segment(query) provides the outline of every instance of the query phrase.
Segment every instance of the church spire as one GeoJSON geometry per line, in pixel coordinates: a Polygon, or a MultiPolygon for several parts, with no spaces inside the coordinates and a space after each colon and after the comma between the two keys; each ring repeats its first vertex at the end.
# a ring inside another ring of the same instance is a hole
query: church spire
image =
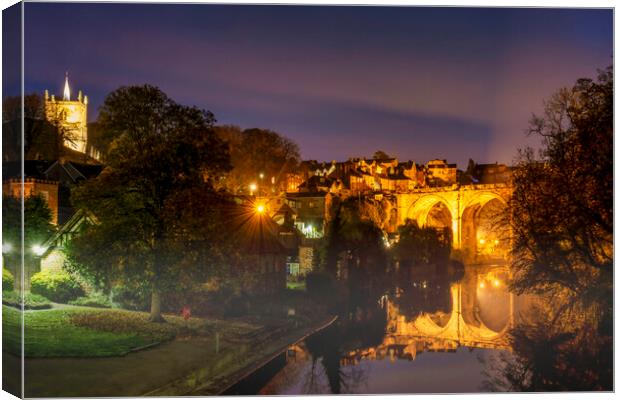
{"type": "Polygon", "coordinates": [[[70,100],[70,90],[68,80],[68,72],[66,72],[64,88],[63,95],[63,100],[68,101],[70,100]]]}

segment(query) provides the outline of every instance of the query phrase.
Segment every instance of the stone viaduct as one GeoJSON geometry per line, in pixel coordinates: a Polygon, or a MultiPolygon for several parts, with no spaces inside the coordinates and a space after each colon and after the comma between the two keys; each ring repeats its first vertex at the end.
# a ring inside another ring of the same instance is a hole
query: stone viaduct
{"type": "Polygon", "coordinates": [[[407,219],[416,220],[419,226],[428,226],[450,229],[453,249],[462,251],[469,260],[494,259],[506,259],[510,240],[509,231],[501,221],[501,212],[505,207],[512,192],[512,187],[506,183],[492,184],[455,185],[449,187],[423,188],[396,194],[396,221],[399,226],[405,223],[407,219]]]}

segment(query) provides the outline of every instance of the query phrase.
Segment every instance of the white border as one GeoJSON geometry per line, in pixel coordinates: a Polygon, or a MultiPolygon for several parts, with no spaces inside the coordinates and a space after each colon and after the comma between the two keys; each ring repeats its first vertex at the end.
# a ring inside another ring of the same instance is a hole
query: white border
{"type": "MultiPolygon", "coordinates": [[[[593,0],[589,1],[569,0],[541,0],[537,1],[527,0],[520,1],[510,0],[495,1],[491,0],[479,0],[475,2],[463,0],[450,0],[449,2],[436,0],[414,1],[403,0],[375,1],[362,1],[340,0],[336,2],[327,0],[301,1],[293,2],[250,0],[210,1],[195,2],[172,0],[150,0],[148,1],[104,1],[111,3],[171,3],[188,4],[280,4],[313,5],[357,5],[380,6],[435,6],[448,7],[452,6],[463,7],[548,7],[571,8],[615,8],[615,2],[607,0],[593,0]]],[[[517,398],[533,399],[542,396],[546,399],[598,399],[615,397],[614,393],[596,393],[588,392],[583,394],[577,393],[529,394],[491,394],[435,395],[383,395],[371,396],[375,398],[399,400],[406,397],[414,399],[430,399],[448,396],[456,396],[463,399],[476,399],[489,396],[508,396],[512,399],[517,398]]],[[[3,10],[17,2],[10,0],[0,0],[0,5],[3,10]]],[[[620,167],[614,163],[614,185],[620,171],[620,167]]],[[[0,392],[0,400],[15,398],[6,392],[0,392]]],[[[618,47],[617,34],[614,28],[614,54],[617,53],[618,47]]],[[[326,396],[310,396],[295,396],[304,399],[324,399],[326,396]]],[[[267,398],[269,396],[253,396],[251,397],[231,397],[242,399],[267,398]]],[[[615,196],[614,201],[614,210],[619,210],[620,201],[615,196]]],[[[614,332],[618,332],[619,320],[615,317],[614,326],[614,332]]],[[[339,399],[359,398],[357,396],[339,395],[339,399]]],[[[614,304],[618,304],[618,290],[614,292],[614,304]]],[[[619,143],[614,143],[614,156],[620,147],[619,143]]],[[[618,382],[618,371],[614,370],[614,383],[618,382]]],[[[618,216],[617,211],[614,220],[614,226],[618,226],[618,216]]],[[[619,110],[617,101],[614,106],[614,114],[619,110]]],[[[187,397],[168,397],[176,399],[187,399],[187,397]]],[[[27,2],[45,2],[37,0],[30,0],[27,2]]],[[[88,1],[63,1],[81,3],[88,1]]],[[[615,28],[616,16],[614,10],[614,26],[615,28]]],[[[0,36],[1,34],[2,23],[0,18],[0,36]]],[[[614,343],[614,357],[616,354],[616,347],[614,343]]],[[[22,92],[23,90],[23,70],[22,72],[22,92]]],[[[616,120],[614,120],[614,131],[616,128],[616,120]]],[[[129,400],[138,398],[124,397],[129,400]]],[[[24,26],[22,22],[22,40],[24,26]]],[[[22,49],[22,66],[23,64],[23,47],[22,49]]],[[[327,396],[332,399],[337,396],[327,396]]],[[[613,316],[617,315],[616,309],[613,316]]],[[[286,398],[290,396],[278,396],[286,398]]]]}

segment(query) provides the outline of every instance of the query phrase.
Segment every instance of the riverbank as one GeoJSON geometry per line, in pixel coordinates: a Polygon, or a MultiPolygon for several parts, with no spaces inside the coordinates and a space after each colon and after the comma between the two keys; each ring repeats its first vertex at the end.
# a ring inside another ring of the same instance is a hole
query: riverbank
{"type": "Polygon", "coordinates": [[[302,341],[309,336],[323,329],[333,323],[338,317],[331,316],[318,321],[314,321],[310,324],[298,327],[289,331],[283,330],[272,331],[267,339],[261,343],[250,348],[242,347],[233,350],[226,356],[221,359],[207,365],[176,381],[144,394],[148,396],[169,396],[188,395],[197,396],[220,395],[236,383],[242,380],[284,352],[290,346],[302,341]]]}
{"type": "MultiPolygon", "coordinates": [[[[151,348],[129,353],[123,356],[90,358],[65,357],[59,358],[25,358],[26,397],[93,397],[161,395],[217,394],[260,365],[266,359],[326,323],[327,317],[316,315],[312,318],[293,317],[260,319],[242,318],[219,320],[209,319],[210,332],[199,335],[179,335],[175,339],[151,348]]],[[[3,351],[3,371],[6,378],[19,374],[19,357],[3,351]]]]}

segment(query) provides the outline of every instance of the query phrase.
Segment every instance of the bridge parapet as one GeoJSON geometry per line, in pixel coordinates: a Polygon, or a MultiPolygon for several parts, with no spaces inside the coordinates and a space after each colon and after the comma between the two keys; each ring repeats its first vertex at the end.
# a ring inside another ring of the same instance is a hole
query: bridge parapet
{"type": "Polygon", "coordinates": [[[455,184],[447,186],[427,187],[421,187],[408,190],[404,191],[397,191],[395,195],[410,194],[432,193],[443,192],[449,192],[463,190],[488,190],[512,188],[512,185],[509,183],[489,183],[485,184],[479,183],[473,183],[471,184],[455,184]]]}

